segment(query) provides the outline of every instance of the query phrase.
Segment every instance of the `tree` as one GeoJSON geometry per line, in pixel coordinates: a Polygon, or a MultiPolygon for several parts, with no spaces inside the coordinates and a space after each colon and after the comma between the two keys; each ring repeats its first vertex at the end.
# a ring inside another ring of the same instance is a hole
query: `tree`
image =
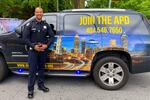
{"type": "Polygon", "coordinates": [[[87,0],[87,8],[108,8],[108,1],[110,0],[87,0]]]}
{"type": "Polygon", "coordinates": [[[20,15],[21,13],[22,6],[20,4],[22,0],[12,0],[14,1],[10,0],[5,1],[7,0],[1,0],[0,3],[1,8],[0,11],[1,17],[15,17],[16,15],[20,15]]]}
{"type": "Polygon", "coordinates": [[[147,1],[143,1],[140,5],[139,3],[139,7],[140,7],[142,8],[137,10],[140,12],[143,12],[150,20],[150,4],[149,0],[145,0],[147,1]]]}
{"type": "Polygon", "coordinates": [[[0,11],[0,17],[6,17],[17,18],[26,19],[32,16],[33,16],[35,7],[39,6],[43,6],[41,7],[43,8],[45,12],[52,11],[56,11],[55,5],[54,5],[56,1],[54,0],[49,1],[51,0],[6,0],[8,1],[4,0],[1,0],[0,3],[1,8],[0,11]],[[48,5],[50,4],[51,6],[48,5]]]}
{"type": "MultiPolygon", "coordinates": [[[[129,9],[144,13],[150,20],[150,4],[149,0],[114,0],[114,2],[112,2],[112,8],[118,8],[129,9]]],[[[109,0],[87,0],[88,2],[87,7],[90,8],[108,8],[108,4],[109,0]]]]}
{"type": "MultiPolygon", "coordinates": [[[[0,17],[9,17],[16,18],[27,19],[33,16],[35,7],[40,6],[44,9],[44,12],[56,12],[57,10],[57,0],[0,0],[0,8],[1,6],[0,13],[0,17]]],[[[140,12],[144,13],[150,20],[150,4],[149,0],[112,0],[112,8],[116,8],[131,9],[140,12]]],[[[84,8],[84,3],[83,5],[84,0],[58,0],[59,2],[59,11],[61,11],[65,9],[82,8],[84,8]]],[[[109,2],[109,0],[86,0],[87,2],[87,8],[108,8],[109,2]]]]}
{"type": "MultiPolygon", "coordinates": [[[[56,12],[57,10],[57,0],[6,0],[8,1],[4,0],[1,0],[0,3],[0,8],[1,6],[0,13],[0,17],[9,17],[16,18],[27,19],[31,17],[32,16],[33,16],[35,7],[40,6],[44,9],[44,12],[56,12]]],[[[73,9],[75,6],[74,1],[76,0],[59,0],[59,9],[60,11],[66,9],[73,9]]]]}
{"type": "Polygon", "coordinates": [[[144,13],[149,19],[150,17],[150,4],[149,0],[131,0],[125,1],[127,0],[120,0],[122,1],[118,3],[113,5],[113,7],[117,8],[116,7],[118,8],[129,9],[144,13]]]}

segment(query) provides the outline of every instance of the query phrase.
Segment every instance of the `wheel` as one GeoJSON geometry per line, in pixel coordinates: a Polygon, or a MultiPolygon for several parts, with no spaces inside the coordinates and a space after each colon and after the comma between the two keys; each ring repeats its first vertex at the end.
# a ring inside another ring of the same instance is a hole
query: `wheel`
{"type": "Polygon", "coordinates": [[[8,68],[7,68],[5,60],[3,59],[4,58],[0,56],[0,82],[1,82],[5,79],[8,74],[8,68]]]}
{"type": "Polygon", "coordinates": [[[129,71],[127,65],[124,61],[117,57],[113,56],[112,57],[110,56],[111,57],[106,57],[99,60],[93,70],[93,76],[96,83],[102,88],[108,90],[116,90],[123,87],[127,82],[129,77],[129,71]]]}

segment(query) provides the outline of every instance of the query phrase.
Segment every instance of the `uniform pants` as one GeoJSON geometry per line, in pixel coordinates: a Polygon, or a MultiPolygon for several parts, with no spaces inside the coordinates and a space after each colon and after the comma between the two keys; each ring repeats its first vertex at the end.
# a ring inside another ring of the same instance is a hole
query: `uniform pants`
{"type": "Polygon", "coordinates": [[[38,86],[43,86],[44,84],[44,68],[47,55],[47,51],[41,52],[39,52],[32,50],[28,52],[28,57],[29,55],[28,59],[29,65],[29,71],[28,86],[28,91],[32,91],[34,90],[34,86],[36,78],[36,73],[38,73],[38,86]]]}

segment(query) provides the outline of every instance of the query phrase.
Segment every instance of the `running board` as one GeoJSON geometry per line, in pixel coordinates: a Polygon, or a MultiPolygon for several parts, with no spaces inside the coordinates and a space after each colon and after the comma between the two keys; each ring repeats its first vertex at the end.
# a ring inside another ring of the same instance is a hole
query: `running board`
{"type": "MultiPolygon", "coordinates": [[[[60,72],[54,71],[55,72],[51,71],[53,72],[46,72],[43,74],[50,76],[69,76],[82,77],[86,77],[90,75],[90,73],[88,72],[83,72],[79,74],[78,74],[71,72],[66,72],[68,73],[64,72],[60,72]]],[[[21,72],[13,71],[12,72],[12,73],[20,75],[29,75],[29,72],[25,71],[20,73],[21,72]]],[[[36,73],[37,75],[39,74],[37,73],[36,73]]]]}

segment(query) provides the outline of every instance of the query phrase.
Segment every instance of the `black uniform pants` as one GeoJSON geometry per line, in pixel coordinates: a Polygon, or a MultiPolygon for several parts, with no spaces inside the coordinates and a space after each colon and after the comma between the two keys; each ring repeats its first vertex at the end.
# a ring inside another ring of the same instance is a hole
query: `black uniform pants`
{"type": "Polygon", "coordinates": [[[29,68],[29,72],[28,85],[28,89],[29,91],[33,91],[34,90],[34,86],[36,78],[36,73],[38,73],[38,86],[40,86],[44,85],[44,68],[47,55],[47,51],[42,52],[38,52],[33,50],[31,50],[28,52],[29,58],[28,56],[29,68]]]}

